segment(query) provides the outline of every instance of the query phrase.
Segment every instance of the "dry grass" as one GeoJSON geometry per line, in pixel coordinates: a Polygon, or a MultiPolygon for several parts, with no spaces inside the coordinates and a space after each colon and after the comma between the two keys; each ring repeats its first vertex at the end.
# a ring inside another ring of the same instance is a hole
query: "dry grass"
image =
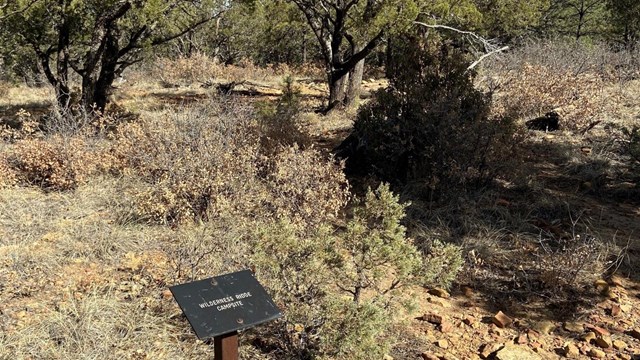
{"type": "Polygon", "coordinates": [[[237,269],[242,260],[216,255],[222,253],[238,253],[239,248],[229,249],[234,238],[233,225],[210,227],[197,226],[170,231],[163,227],[119,224],[118,215],[122,209],[120,190],[124,185],[118,179],[96,178],[71,193],[43,193],[38,189],[11,188],[0,190],[0,256],[3,260],[0,272],[1,295],[0,300],[3,304],[2,333],[0,337],[0,359],[29,358],[66,359],[88,358],[115,359],[174,359],[201,358],[211,355],[211,348],[195,339],[174,302],[163,296],[163,290],[177,282],[230,269],[233,262],[237,269]],[[215,252],[195,266],[184,264],[203,252],[202,243],[215,252]],[[194,272],[187,274],[185,267],[194,272]]]}
{"type": "Polygon", "coordinates": [[[0,107],[15,106],[28,106],[32,104],[36,104],[49,105],[53,103],[55,99],[53,88],[46,86],[35,88],[24,85],[20,85],[18,86],[8,86],[6,92],[7,93],[0,97],[0,107]]]}

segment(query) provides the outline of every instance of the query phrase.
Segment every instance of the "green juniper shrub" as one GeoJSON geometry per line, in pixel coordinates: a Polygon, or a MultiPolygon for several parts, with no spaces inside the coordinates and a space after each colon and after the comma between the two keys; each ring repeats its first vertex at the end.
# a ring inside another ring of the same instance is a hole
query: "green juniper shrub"
{"type": "Polygon", "coordinates": [[[297,145],[303,148],[307,147],[310,142],[309,136],[301,130],[299,125],[301,108],[300,89],[296,86],[293,77],[287,76],[284,80],[282,94],[275,104],[273,102],[267,101],[259,104],[258,118],[261,134],[261,143],[263,151],[267,153],[277,151],[279,147],[297,145]]]}
{"type": "Polygon", "coordinates": [[[392,49],[387,71],[390,78],[389,87],[376,93],[373,100],[359,111],[351,136],[336,150],[339,157],[347,157],[347,171],[353,174],[372,174],[395,185],[413,185],[426,190],[430,197],[450,190],[471,189],[483,186],[510,167],[518,137],[511,117],[492,117],[490,113],[491,96],[476,89],[473,84],[474,72],[467,69],[469,63],[463,52],[446,43],[431,41],[421,36],[408,36],[404,41],[393,42],[398,48],[392,49]]]}
{"type": "Polygon", "coordinates": [[[369,190],[363,199],[356,200],[353,213],[342,229],[326,223],[314,226],[315,231],[301,232],[295,224],[284,217],[278,222],[256,227],[253,236],[255,243],[252,259],[258,276],[281,306],[285,315],[283,321],[274,323],[268,331],[262,335],[279,348],[284,358],[306,359],[317,358],[343,358],[360,359],[381,358],[390,348],[384,334],[397,318],[398,311],[404,304],[412,285],[432,285],[438,276],[450,282],[460,268],[443,267],[431,257],[423,257],[401,223],[405,215],[406,204],[400,204],[398,196],[391,192],[388,184],[383,184],[375,191],[369,190]]]}

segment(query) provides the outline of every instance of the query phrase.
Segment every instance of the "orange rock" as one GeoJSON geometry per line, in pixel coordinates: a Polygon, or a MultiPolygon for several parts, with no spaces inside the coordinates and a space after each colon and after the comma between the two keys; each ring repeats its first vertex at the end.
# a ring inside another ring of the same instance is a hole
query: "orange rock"
{"type": "Polygon", "coordinates": [[[597,335],[602,337],[603,336],[609,336],[611,335],[609,331],[605,329],[598,326],[588,324],[584,327],[592,331],[597,335]]]}
{"type": "Polygon", "coordinates": [[[444,317],[441,315],[433,313],[428,313],[430,314],[424,314],[421,318],[421,320],[426,321],[430,323],[438,325],[442,324],[444,317]]]}
{"type": "Polygon", "coordinates": [[[509,326],[514,321],[506,315],[501,311],[500,311],[492,318],[492,322],[497,326],[501,328],[504,328],[509,326]]]}

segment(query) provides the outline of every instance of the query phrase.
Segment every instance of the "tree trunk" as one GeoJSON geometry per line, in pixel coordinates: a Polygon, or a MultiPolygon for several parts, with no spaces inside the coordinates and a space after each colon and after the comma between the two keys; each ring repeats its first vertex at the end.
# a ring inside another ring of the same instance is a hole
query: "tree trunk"
{"type": "Polygon", "coordinates": [[[82,74],[82,105],[87,114],[96,111],[103,114],[106,107],[113,83],[116,77],[116,69],[119,57],[118,58],[119,48],[117,42],[117,30],[109,30],[106,36],[105,46],[101,58],[101,63],[99,69],[99,73],[88,73],[82,74]]]}
{"type": "Polygon", "coordinates": [[[363,59],[357,63],[355,67],[350,71],[348,81],[348,86],[346,96],[344,102],[345,107],[349,108],[357,105],[360,96],[365,60],[363,59]]]}
{"type": "Polygon", "coordinates": [[[345,101],[349,75],[348,71],[346,74],[340,75],[333,71],[329,76],[329,103],[327,111],[329,111],[336,107],[340,107],[343,106],[345,101]]]}
{"type": "Polygon", "coordinates": [[[53,86],[54,84],[58,104],[63,112],[67,112],[71,104],[71,96],[69,86],[68,74],[69,70],[69,56],[68,49],[70,38],[70,27],[66,20],[60,25],[58,36],[58,46],[56,64],[56,72],[57,78],[53,80],[53,86]]]}

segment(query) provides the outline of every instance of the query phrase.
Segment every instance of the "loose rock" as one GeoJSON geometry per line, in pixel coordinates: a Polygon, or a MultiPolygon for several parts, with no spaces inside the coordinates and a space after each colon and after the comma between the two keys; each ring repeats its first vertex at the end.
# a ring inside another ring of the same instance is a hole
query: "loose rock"
{"type": "Polygon", "coordinates": [[[477,319],[474,317],[470,315],[466,317],[463,319],[463,323],[474,328],[474,326],[477,322],[477,319]]]}
{"type": "Polygon", "coordinates": [[[596,334],[593,332],[588,332],[582,336],[582,340],[587,341],[585,342],[590,343],[591,341],[596,339],[596,334]]]}
{"type": "Polygon", "coordinates": [[[496,353],[495,360],[542,360],[542,357],[525,347],[513,345],[508,345],[503,348],[496,353]]]}
{"type": "Polygon", "coordinates": [[[423,352],[421,355],[422,359],[427,360],[439,360],[439,356],[438,358],[437,356],[427,352],[423,352]]]}
{"type": "Polygon", "coordinates": [[[542,321],[537,323],[534,327],[535,330],[542,334],[550,334],[555,328],[556,327],[554,323],[550,321],[542,321]]]}
{"type": "Polygon", "coordinates": [[[439,347],[443,349],[448,349],[449,345],[449,342],[445,339],[441,339],[443,340],[438,340],[436,344],[439,347]]]}
{"type": "Polygon", "coordinates": [[[595,333],[599,336],[609,336],[611,335],[609,331],[603,328],[597,326],[591,325],[586,325],[585,327],[595,333]]]}
{"type": "Polygon", "coordinates": [[[612,347],[612,343],[611,338],[607,337],[599,337],[595,339],[595,344],[600,347],[604,349],[608,349],[608,348],[612,347]]]}
{"type": "Polygon", "coordinates": [[[512,323],[512,319],[510,318],[501,311],[499,311],[492,319],[493,323],[497,326],[501,328],[503,328],[507,327],[512,323]]]}
{"type": "Polygon", "coordinates": [[[563,355],[568,358],[573,359],[579,358],[580,353],[578,348],[573,344],[571,343],[567,343],[563,348],[563,355]]]}
{"type": "Polygon", "coordinates": [[[435,296],[446,299],[450,297],[450,295],[446,290],[439,288],[429,289],[428,293],[435,296]]]}
{"type": "Polygon", "coordinates": [[[629,335],[634,338],[640,340],[640,330],[638,329],[633,329],[629,331],[628,330],[628,335],[629,335]]]}
{"type": "Polygon", "coordinates": [[[421,320],[426,321],[433,324],[438,325],[442,324],[444,317],[441,315],[433,313],[428,313],[430,314],[424,314],[421,318],[421,320]]]}
{"type": "Polygon", "coordinates": [[[582,323],[576,322],[565,322],[563,325],[563,329],[569,332],[574,333],[582,333],[584,330],[584,326],[582,323]]]}
{"type": "Polygon", "coordinates": [[[605,352],[596,348],[593,348],[588,351],[587,355],[594,358],[604,358],[606,354],[605,352]]]}
{"type": "Polygon", "coordinates": [[[485,344],[481,346],[480,351],[480,357],[483,359],[487,359],[491,357],[491,355],[495,353],[503,347],[503,345],[501,344],[494,343],[492,344],[485,344]]]}
{"type": "Polygon", "coordinates": [[[611,316],[616,317],[621,313],[621,309],[620,305],[616,304],[613,304],[611,307],[610,314],[611,312],[611,316]]]}
{"type": "Polygon", "coordinates": [[[625,349],[627,346],[627,345],[624,341],[618,340],[614,340],[613,343],[612,342],[614,348],[621,351],[625,349]]]}

